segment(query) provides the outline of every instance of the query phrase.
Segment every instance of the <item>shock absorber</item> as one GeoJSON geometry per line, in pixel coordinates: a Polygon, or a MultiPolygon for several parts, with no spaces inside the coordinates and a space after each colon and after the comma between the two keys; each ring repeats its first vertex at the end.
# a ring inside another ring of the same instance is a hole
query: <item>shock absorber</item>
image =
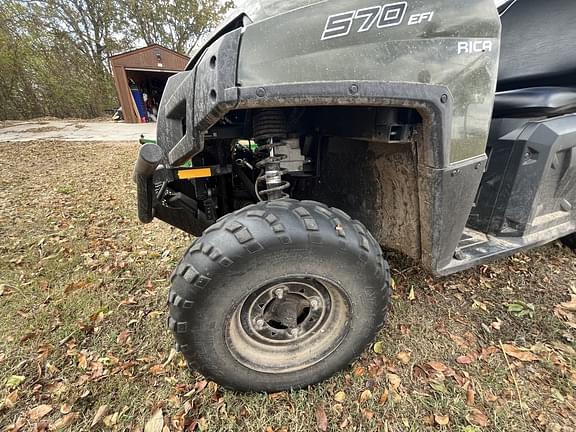
{"type": "Polygon", "coordinates": [[[287,130],[286,119],[283,111],[279,109],[265,109],[256,112],[253,117],[253,134],[259,150],[266,153],[266,157],[257,163],[256,166],[261,172],[256,181],[255,186],[256,195],[262,201],[264,200],[263,195],[268,200],[274,200],[289,197],[284,191],[290,187],[290,183],[282,178],[282,176],[286,170],[282,168],[280,162],[288,157],[277,152],[278,146],[283,145],[283,140],[287,138],[287,130]],[[265,183],[265,189],[260,190],[260,184],[265,183]]]}

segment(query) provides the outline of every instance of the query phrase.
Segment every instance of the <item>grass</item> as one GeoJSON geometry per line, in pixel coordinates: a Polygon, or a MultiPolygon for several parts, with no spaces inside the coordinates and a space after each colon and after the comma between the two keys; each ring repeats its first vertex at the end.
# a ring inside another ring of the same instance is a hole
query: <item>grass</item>
{"type": "Polygon", "coordinates": [[[557,243],[444,279],[434,279],[414,264],[390,252],[389,256],[395,281],[394,310],[376,345],[340,375],[304,391],[269,395],[239,394],[224,390],[187,370],[180,355],[171,352],[172,338],[165,327],[168,277],[191,237],[159,222],[144,226],[136,222],[131,168],[137,145],[37,142],[1,145],[0,166],[0,330],[0,430],[43,430],[49,427],[78,431],[89,430],[99,410],[102,414],[92,430],[140,431],[160,408],[167,430],[311,431],[315,430],[390,431],[447,430],[462,431],[572,431],[576,424],[574,327],[553,312],[556,305],[570,300],[570,294],[576,292],[576,263],[574,253],[557,243]],[[501,342],[533,354],[529,362],[501,352],[501,342]],[[508,311],[509,304],[533,304],[533,316],[519,317],[508,311]],[[33,407],[51,411],[39,419],[33,407]]]}

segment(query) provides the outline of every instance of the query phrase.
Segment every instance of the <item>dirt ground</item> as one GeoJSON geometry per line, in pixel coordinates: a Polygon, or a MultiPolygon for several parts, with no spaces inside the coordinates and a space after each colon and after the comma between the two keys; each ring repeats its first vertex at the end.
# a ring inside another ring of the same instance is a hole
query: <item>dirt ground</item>
{"type": "Polygon", "coordinates": [[[60,119],[46,118],[27,121],[12,121],[0,122],[0,142],[23,142],[41,140],[77,141],[88,142],[96,142],[137,141],[142,134],[146,137],[155,137],[156,123],[133,124],[102,119],[88,120],[60,119]]]}
{"type": "Polygon", "coordinates": [[[298,392],[270,394],[240,394],[227,391],[189,371],[180,355],[172,350],[172,338],[166,329],[168,276],[192,238],[158,221],[144,227],[135,218],[135,188],[130,177],[137,144],[42,141],[0,144],[0,351],[0,431],[90,430],[151,431],[367,431],[575,431],[576,348],[576,260],[573,252],[557,243],[447,278],[434,279],[416,265],[393,253],[388,253],[394,276],[394,304],[391,318],[375,342],[352,366],[323,383],[298,392]]]}

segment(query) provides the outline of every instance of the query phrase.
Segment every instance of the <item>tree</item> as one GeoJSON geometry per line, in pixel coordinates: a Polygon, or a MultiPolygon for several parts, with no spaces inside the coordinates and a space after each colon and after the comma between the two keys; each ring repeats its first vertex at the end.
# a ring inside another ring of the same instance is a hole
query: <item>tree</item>
{"type": "Polygon", "coordinates": [[[108,58],[112,55],[144,44],[159,43],[180,52],[186,52],[197,44],[204,35],[218,24],[222,16],[232,5],[231,1],[211,0],[0,0],[0,119],[28,118],[48,115],[62,117],[94,117],[117,105],[108,58]]]}
{"type": "Polygon", "coordinates": [[[124,19],[122,9],[118,7],[118,0],[19,0],[28,6],[28,18],[37,26],[45,29],[53,34],[68,38],[85,57],[91,59],[96,67],[96,71],[103,73],[108,70],[107,58],[120,49],[129,47],[130,43],[123,40],[121,32],[126,23],[124,19]]]}
{"type": "Polygon", "coordinates": [[[214,28],[220,21],[222,17],[233,5],[232,1],[223,2],[219,0],[119,0],[124,5],[131,30],[139,38],[145,41],[148,45],[157,43],[182,53],[188,53],[197,45],[201,38],[214,28]]]}
{"type": "Polygon", "coordinates": [[[30,4],[13,0],[0,0],[0,118],[5,119],[29,118],[48,115],[62,117],[92,117],[102,114],[103,110],[116,107],[115,96],[110,75],[102,63],[95,62],[91,55],[86,55],[74,35],[56,26],[44,27],[39,25],[40,18],[30,4]]]}

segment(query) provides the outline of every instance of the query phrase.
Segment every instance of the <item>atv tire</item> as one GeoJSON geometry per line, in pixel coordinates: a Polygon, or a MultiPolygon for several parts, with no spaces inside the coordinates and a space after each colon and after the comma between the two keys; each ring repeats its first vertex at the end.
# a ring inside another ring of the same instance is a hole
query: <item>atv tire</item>
{"type": "Polygon", "coordinates": [[[573,250],[574,251],[576,251],[576,234],[571,234],[573,235],[570,235],[561,239],[562,243],[573,250]]]}
{"type": "Polygon", "coordinates": [[[225,387],[241,391],[262,391],[271,392],[301,388],[326,379],[349,364],[362,353],[383,326],[390,304],[389,268],[376,241],[361,223],[353,220],[342,211],[315,202],[283,199],[249,206],[222,218],[193,243],[173,273],[169,302],[170,312],[169,327],[174,333],[178,348],[183,354],[191,368],[225,387]]]}

